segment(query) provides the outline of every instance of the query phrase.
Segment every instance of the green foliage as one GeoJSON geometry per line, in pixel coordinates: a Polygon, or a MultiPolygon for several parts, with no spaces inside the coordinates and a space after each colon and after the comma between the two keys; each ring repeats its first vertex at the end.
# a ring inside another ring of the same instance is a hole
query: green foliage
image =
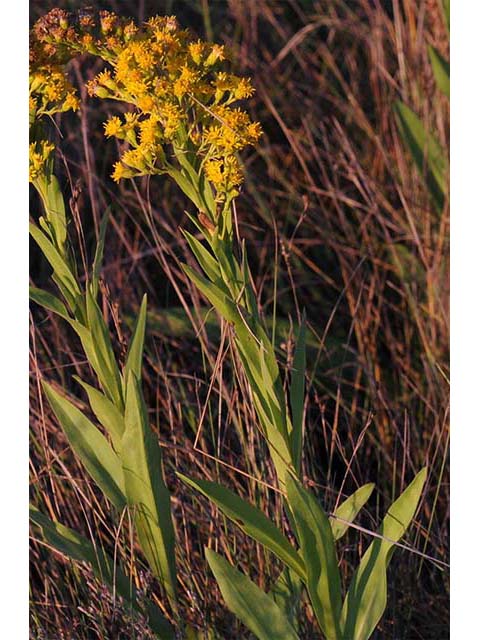
{"type": "Polygon", "coordinates": [[[306,364],[306,319],[304,317],[297,334],[296,345],[292,368],[292,372],[290,388],[290,402],[292,418],[291,448],[294,467],[298,475],[301,473],[301,468],[303,437],[303,424],[304,402],[305,386],[306,364]]]}
{"type": "Polygon", "coordinates": [[[153,433],[150,428],[139,384],[131,370],[127,377],[126,388],[125,428],[121,443],[121,456],[123,467],[127,500],[133,511],[139,542],[152,570],[164,586],[172,604],[176,602],[176,578],[174,540],[174,533],[170,511],[170,495],[163,479],[161,468],[161,455],[160,448],[153,433]]]}
{"type": "Polygon", "coordinates": [[[257,508],[245,501],[228,489],[219,484],[210,481],[188,478],[181,473],[176,474],[186,483],[199,491],[213,502],[229,518],[243,531],[271,551],[300,577],[306,577],[305,568],[303,560],[278,528],[257,508]]]}
{"type": "Polygon", "coordinates": [[[315,614],[320,627],[328,640],[339,640],[342,636],[340,626],[340,615],[342,604],[341,583],[338,563],[331,526],[327,516],[312,495],[307,491],[294,478],[287,478],[287,491],[288,501],[294,520],[300,547],[300,553],[304,561],[307,572],[306,585],[315,614]]]}
{"type": "Polygon", "coordinates": [[[449,62],[442,57],[438,50],[429,45],[428,50],[429,58],[437,85],[440,91],[449,98],[450,96],[450,67],[449,62]]]}
{"type": "Polygon", "coordinates": [[[43,514],[34,506],[30,506],[30,519],[42,532],[44,540],[56,550],[72,560],[83,562],[89,565],[98,579],[109,587],[111,591],[121,596],[131,608],[147,616],[150,627],[158,636],[162,640],[174,640],[175,635],[173,628],[161,613],[156,605],[149,601],[139,604],[135,587],[121,569],[101,547],[94,545],[82,536],[71,529],[57,522],[51,520],[43,514]]]}
{"type": "Polygon", "coordinates": [[[337,541],[345,534],[348,529],[349,525],[355,518],[368,500],[375,486],[374,483],[369,483],[361,487],[350,496],[338,507],[330,518],[330,522],[334,539],[337,541]]]}
{"type": "Polygon", "coordinates": [[[415,514],[427,475],[427,469],[423,468],[411,483],[389,509],[378,531],[380,538],[375,538],[363,556],[359,566],[352,579],[342,610],[342,623],[345,638],[354,638],[358,640],[366,640],[370,637],[384,612],[387,601],[387,568],[395,548],[395,544],[403,536],[415,514]]]}
{"type": "Polygon", "coordinates": [[[431,133],[426,131],[420,118],[405,104],[398,100],[394,106],[399,130],[404,143],[409,150],[420,174],[423,178],[438,211],[442,212],[447,189],[447,178],[448,162],[439,143],[431,133]]]}
{"type": "Polygon", "coordinates": [[[210,549],[205,549],[206,557],[212,571],[218,583],[223,597],[230,610],[261,640],[298,640],[298,636],[287,617],[271,597],[258,588],[256,584],[243,574],[233,567],[223,558],[210,549]]]}
{"type": "Polygon", "coordinates": [[[102,433],[89,421],[75,405],[55,391],[51,386],[44,382],[43,388],[50,404],[73,450],[78,456],[90,475],[106,496],[119,511],[126,505],[125,498],[124,481],[121,462],[102,433]]]}

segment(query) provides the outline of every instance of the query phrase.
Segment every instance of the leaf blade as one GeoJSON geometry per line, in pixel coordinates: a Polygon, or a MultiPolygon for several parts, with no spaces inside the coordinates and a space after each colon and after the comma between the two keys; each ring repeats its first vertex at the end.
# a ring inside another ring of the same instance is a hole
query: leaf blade
{"type": "Polygon", "coordinates": [[[426,478],[427,469],[423,468],[397,500],[391,505],[378,532],[384,539],[375,538],[363,556],[350,584],[342,609],[342,624],[345,637],[354,637],[359,640],[367,640],[374,631],[384,612],[387,600],[387,569],[394,550],[394,544],[402,537],[409,525],[416,511],[426,478]]]}
{"type": "Polygon", "coordinates": [[[328,640],[340,640],[342,636],[340,628],[340,616],[342,603],[340,575],[339,571],[331,526],[327,516],[312,494],[306,490],[294,477],[288,476],[286,484],[288,501],[295,523],[300,545],[300,553],[304,560],[307,571],[307,578],[306,585],[317,620],[323,632],[328,640]]]}
{"type": "Polygon", "coordinates": [[[256,635],[259,640],[298,640],[298,636],[285,615],[271,597],[265,593],[249,578],[230,565],[223,557],[217,554],[210,549],[205,549],[207,561],[219,585],[223,597],[229,609],[256,635]]]}
{"type": "Polygon", "coordinates": [[[49,384],[43,381],[42,385],[50,405],[60,424],[73,450],[80,459],[89,474],[107,497],[119,511],[126,505],[122,467],[119,459],[102,433],[88,420],[84,414],[67,399],[54,390],[49,384]]]}
{"type": "Polygon", "coordinates": [[[211,481],[189,478],[177,471],[177,476],[185,483],[197,490],[219,507],[221,511],[246,533],[271,551],[297,574],[301,577],[306,577],[304,564],[298,553],[283,534],[265,515],[261,510],[239,497],[235,493],[219,484],[211,481]]]}

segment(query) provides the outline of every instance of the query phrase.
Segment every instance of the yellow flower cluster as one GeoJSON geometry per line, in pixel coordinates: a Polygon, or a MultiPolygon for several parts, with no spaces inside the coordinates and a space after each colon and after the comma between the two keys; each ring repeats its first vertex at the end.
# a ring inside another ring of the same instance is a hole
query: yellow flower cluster
{"type": "Polygon", "coordinates": [[[237,101],[252,97],[254,90],[249,80],[226,72],[220,67],[226,58],[225,47],[192,39],[188,31],[180,29],[175,17],[154,17],[138,28],[133,22],[106,11],[100,12],[97,20],[90,14],[78,20],[66,12],[55,10],[40,20],[34,27],[34,33],[44,47],[53,47],[62,56],[90,52],[103,58],[110,66],[87,84],[89,95],[126,102],[134,107],[135,114],[126,114],[124,122],[118,117],[112,117],[105,125],[105,134],[126,141],[130,148],[124,152],[114,169],[113,178],[118,182],[121,178],[167,172],[176,154],[181,153],[202,159],[197,167],[213,185],[218,201],[232,197],[243,178],[236,154],[248,145],[256,144],[261,135],[260,125],[251,121],[246,112],[231,105],[237,101]]]}
{"type": "Polygon", "coordinates": [[[79,107],[79,100],[74,89],[68,80],[63,70],[58,65],[50,64],[46,64],[31,70],[29,81],[29,95],[30,117],[31,122],[44,116],[50,116],[56,113],[71,110],[77,110],[79,107]]]}
{"type": "Polygon", "coordinates": [[[33,182],[44,174],[45,170],[45,166],[55,147],[55,145],[45,140],[39,140],[41,141],[29,143],[29,180],[33,182]]]}
{"type": "MultiPolygon", "coordinates": [[[[75,111],[79,108],[80,103],[75,90],[67,78],[65,71],[65,64],[71,57],[65,48],[61,49],[50,43],[45,43],[37,38],[34,31],[31,35],[30,46],[29,101],[30,144],[29,151],[29,173],[30,181],[37,180],[46,172],[47,162],[55,148],[53,144],[44,138],[42,123],[46,117],[71,110],[75,111]]],[[[60,22],[64,24],[61,11],[55,10],[54,14],[60,22]]],[[[61,39],[57,33],[57,40],[61,39]]]]}

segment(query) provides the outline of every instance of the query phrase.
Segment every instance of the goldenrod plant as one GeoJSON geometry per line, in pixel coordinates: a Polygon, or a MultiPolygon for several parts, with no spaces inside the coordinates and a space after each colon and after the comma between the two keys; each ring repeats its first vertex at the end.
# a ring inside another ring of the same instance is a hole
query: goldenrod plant
{"type": "MultiPolygon", "coordinates": [[[[298,639],[303,592],[326,640],[365,640],[371,636],[385,611],[387,596],[387,568],[394,550],[415,516],[426,478],[423,468],[389,509],[377,533],[363,556],[344,595],[336,546],[371,495],[374,485],[366,484],[341,503],[333,514],[327,514],[316,496],[303,485],[304,407],[306,364],[306,318],[298,326],[290,383],[285,391],[273,343],[261,313],[251,278],[246,246],[236,231],[234,202],[243,179],[238,153],[261,140],[261,127],[236,103],[253,95],[251,81],[225,71],[225,47],[196,40],[171,17],[153,17],[142,25],[108,12],[83,13],[77,18],[63,10],[53,10],[35,24],[32,34],[30,179],[42,198],[45,213],[30,232],[51,266],[62,299],[35,288],[31,299],[63,318],[76,332],[98,381],[98,389],[79,379],[101,430],[78,409],[74,400],[45,383],[44,392],[77,457],[120,516],[126,511],[131,514],[139,546],[168,598],[170,622],[152,601],[143,612],[159,638],[174,638],[176,632],[194,638],[194,631],[183,626],[177,598],[174,538],[169,492],[162,474],[160,448],[151,429],[141,387],[143,346],[146,322],[146,298],[142,302],[124,366],[117,364],[107,323],[99,306],[99,272],[108,217],[104,217],[95,259],[84,285],[78,275],[73,247],[68,238],[68,217],[53,169],[54,146],[42,130],[47,115],[79,107],[78,98],[65,76],[64,63],[81,53],[100,57],[108,66],[86,85],[90,96],[129,104],[129,110],[105,122],[105,135],[122,141],[124,150],[113,168],[113,181],[160,175],[172,178],[192,203],[189,217],[196,232],[182,230],[202,272],[183,264],[184,271],[224,321],[250,387],[251,399],[277,475],[277,486],[296,544],[259,509],[220,484],[179,474],[182,481],[207,497],[246,534],[277,556],[286,568],[268,594],[214,551],[206,548],[206,557],[228,607],[260,640],[298,639]]],[[[91,543],[33,508],[31,517],[50,545],[76,560],[88,561],[96,574],[136,608],[141,608],[125,573],[103,552],[98,553],[91,543]]]]}

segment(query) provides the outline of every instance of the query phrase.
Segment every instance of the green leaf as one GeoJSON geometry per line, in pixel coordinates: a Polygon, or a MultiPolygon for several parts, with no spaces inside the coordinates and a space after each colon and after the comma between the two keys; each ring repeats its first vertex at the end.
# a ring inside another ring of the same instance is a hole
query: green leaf
{"type": "Polygon", "coordinates": [[[133,506],[136,529],[140,545],[153,572],[159,579],[165,589],[173,607],[175,607],[176,596],[175,542],[170,507],[170,495],[162,476],[160,448],[150,427],[139,383],[131,370],[127,378],[126,392],[125,429],[122,439],[122,458],[125,481],[125,487],[128,503],[133,506]]]}
{"type": "Polygon", "coordinates": [[[296,340],[296,345],[292,369],[290,392],[290,403],[292,414],[291,450],[294,467],[297,473],[300,474],[301,468],[303,441],[303,416],[304,408],[306,357],[306,346],[305,342],[306,328],[305,318],[303,318],[299,328],[296,340]]]}
{"type": "Polygon", "coordinates": [[[186,239],[189,245],[191,250],[198,262],[204,272],[211,281],[217,281],[220,277],[220,269],[215,259],[209,251],[192,235],[186,230],[182,229],[182,232],[186,239]]]}
{"type": "Polygon", "coordinates": [[[186,264],[181,264],[182,268],[187,275],[206,297],[209,301],[225,319],[229,322],[236,323],[239,319],[239,315],[234,302],[219,286],[208,281],[204,277],[197,273],[186,264]]]}
{"type": "Polygon", "coordinates": [[[363,556],[359,566],[352,579],[342,610],[342,625],[345,638],[355,638],[355,640],[366,640],[371,636],[383,614],[387,603],[387,568],[395,548],[395,542],[399,541],[407,529],[416,511],[426,478],[427,468],[421,470],[412,482],[395,502],[390,507],[384,519],[378,532],[384,539],[375,538],[363,556]]]}
{"type": "Polygon", "coordinates": [[[182,172],[177,169],[170,167],[167,171],[171,178],[176,182],[179,187],[183,192],[191,201],[195,205],[200,212],[203,208],[197,186],[191,182],[191,180],[185,176],[182,172]]]}
{"type": "Polygon", "coordinates": [[[357,490],[341,504],[330,518],[330,522],[334,539],[339,540],[346,532],[349,527],[349,523],[353,522],[359,512],[368,500],[375,486],[373,482],[364,485],[357,490]]]}
{"type": "Polygon", "coordinates": [[[450,66],[448,61],[444,59],[438,51],[433,46],[429,45],[428,48],[428,52],[436,83],[440,91],[449,98],[450,96],[450,66]]]}
{"type": "Polygon", "coordinates": [[[440,145],[433,135],[425,131],[424,127],[419,117],[401,101],[396,101],[394,106],[399,130],[404,143],[410,152],[419,172],[422,176],[438,211],[442,211],[446,194],[447,162],[445,155],[440,145]]]}
{"type": "Polygon", "coordinates": [[[77,376],[73,376],[76,381],[83,387],[87,394],[91,408],[100,423],[105,428],[112,440],[115,451],[118,453],[121,447],[121,439],[124,429],[124,420],[122,415],[113,403],[100,391],[83,381],[77,376]]]}
{"type": "Polygon", "coordinates": [[[103,260],[104,247],[105,243],[106,232],[110,211],[110,207],[107,207],[100,224],[99,237],[96,248],[92,270],[92,294],[95,299],[98,294],[98,284],[102,260],[103,260]]]}
{"type": "Polygon", "coordinates": [[[217,483],[205,480],[189,478],[177,471],[177,476],[185,483],[199,491],[221,509],[220,510],[248,535],[266,547],[302,578],[306,579],[305,567],[302,559],[283,534],[264,514],[261,510],[245,501],[230,490],[217,483]]]}
{"type": "Polygon", "coordinates": [[[97,368],[95,369],[103,388],[117,407],[121,410],[123,409],[123,397],[120,374],[113,350],[108,328],[99,307],[90,290],[87,288],[86,297],[86,302],[88,326],[91,337],[90,344],[94,351],[97,368]]]}
{"type": "Polygon", "coordinates": [[[52,243],[42,231],[35,224],[29,224],[30,233],[35,241],[50,264],[58,281],[59,285],[71,308],[75,309],[77,298],[81,296],[81,292],[75,278],[67,264],[63,258],[52,243]]]}
{"type": "Polygon", "coordinates": [[[450,30],[450,0],[441,0],[441,4],[443,5],[443,11],[446,24],[448,30],[450,30]]]}
{"type": "Polygon", "coordinates": [[[340,574],[331,526],[327,516],[313,495],[302,487],[300,483],[290,475],[286,482],[288,501],[294,520],[300,545],[300,553],[303,558],[307,572],[307,578],[306,585],[317,620],[327,640],[340,640],[342,636],[340,629],[340,617],[342,602],[340,574]]]}
{"type": "Polygon", "coordinates": [[[31,286],[29,290],[30,299],[44,308],[58,315],[67,320],[69,320],[70,317],[64,304],[55,296],[44,290],[31,286]]]}
{"type": "Polygon", "coordinates": [[[132,371],[137,379],[141,380],[144,343],[145,337],[145,332],[147,313],[147,297],[145,293],[143,297],[137,320],[130,343],[124,370],[123,377],[125,383],[130,371],[132,371]]]}
{"type": "Polygon", "coordinates": [[[301,599],[303,588],[302,580],[287,567],[282,572],[277,580],[274,584],[269,593],[279,607],[287,617],[295,631],[299,632],[300,609],[301,599]]]}
{"type": "Polygon", "coordinates": [[[142,610],[136,599],[136,590],[132,583],[119,567],[114,565],[113,561],[103,548],[95,546],[82,536],[66,526],[52,520],[43,514],[35,506],[30,506],[30,520],[41,529],[43,537],[47,543],[59,552],[73,560],[86,563],[90,565],[96,577],[108,586],[112,592],[117,593],[123,598],[135,609],[147,615],[150,628],[163,640],[174,640],[175,635],[172,627],[159,611],[158,607],[151,602],[146,605],[146,612],[142,610]]]}
{"type": "Polygon", "coordinates": [[[253,581],[233,567],[222,557],[211,550],[205,549],[206,557],[210,567],[219,585],[223,597],[228,607],[247,627],[260,640],[298,640],[298,636],[286,616],[271,597],[262,591],[253,581]]]}
{"type": "Polygon", "coordinates": [[[200,191],[204,202],[211,216],[215,217],[217,208],[213,193],[211,186],[209,182],[206,178],[203,170],[200,175],[199,186],[200,191]]]}
{"type": "Polygon", "coordinates": [[[64,255],[67,232],[67,227],[64,200],[57,177],[50,173],[45,175],[35,181],[34,183],[42,199],[48,224],[49,231],[54,244],[58,249],[61,255],[64,255]]]}
{"type": "Polygon", "coordinates": [[[60,395],[48,383],[42,382],[43,388],[50,404],[73,450],[84,465],[88,473],[115,507],[120,510],[126,505],[125,496],[122,467],[119,459],[102,433],[68,400],[60,395]]]}

